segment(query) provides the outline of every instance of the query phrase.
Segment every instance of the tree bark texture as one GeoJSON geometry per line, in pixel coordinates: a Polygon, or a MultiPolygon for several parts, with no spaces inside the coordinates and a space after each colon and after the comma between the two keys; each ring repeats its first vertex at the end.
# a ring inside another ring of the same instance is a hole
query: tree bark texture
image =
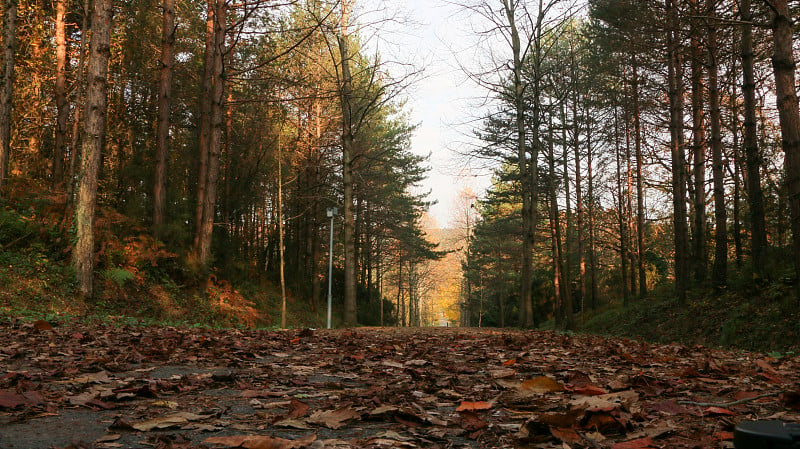
{"type": "Polygon", "coordinates": [[[756,85],[754,71],[753,29],[751,4],[751,0],[741,0],[740,7],[740,12],[742,20],[742,49],[741,53],[742,61],[744,109],[744,136],[747,194],[751,225],[751,250],[753,277],[754,281],[758,282],[766,276],[766,226],[764,212],[764,198],[761,183],[760,171],[762,155],[758,144],[756,114],[756,85]]]}
{"type": "Polygon", "coordinates": [[[798,294],[800,298],[800,107],[798,103],[795,80],[795,64],[792,41],[793,37],[792,19],[787,0],[774,0],[773,23],[774,51],[772,61],[775,76],[776,94],[776,100],[781,128],[782,142],[785,158],[785,170],[793,239],[793,259],[795,267],[796,283],[798,283],[798,294]]]}
{"type": "Polygon", "coordinates": [[[77,276],[79,293],[85,297],[90,297],[93,291],[94,247],[93,229],[96,209],[98,178],[105,135],[107,103],[107,86],[108,64],[110,53],[110,39],[112,24],[112,0],[93,0],[92,33],[87,75],[88,82],[85,101],[85,114],[84,137],[82,145],[77,204],[75,214],[75,224],[77,235],[77,240],[72,253],[72,261],[77,276]]]}
{"type": "MultiPolygon", "coordinates": [[[[705,206],[706,195],[705,188],[705,179],[706,175],[705,162],[707,149],[704,103],[703,68],[704,61],[700,27],[697,19],[692,19],[690,45],[692,128],[692,143],[694,194],[693,200],[692,255],[692,265],[695,281],[701,285],[707,277],[706,211],[705,206]]],[[[699,15],[700,11],[698,0],[690,0],[692,14],[699,15]]]]}
{"type": "Polygon", "coordinates": [[[161,68],[159,80],[159,88],[157,130],[155,159],[156,163],[153,196],[153,225],[156,232],[164,222],[166,199],[166,182],[168,165],[170,121],[170,114],[172,106],[172,86],[174,59],[174,46],[176,30],[175,19],[175,0],[164,0],[162,6],[162,31],[161,68]]]}
{"type": "Polygon", "coordinates": [[[69,106],[66,91],[66,34],[65,30],[66,0],[58,0],[56,4],[56,74],[54,90],[55,101],[57,113],[55,135],[55,145],[53,156],[52,186],[59,189],[63,184],[64,178],[64,162],[67,151],[66,143],[69,114],[69,106]]]}
{"type": "Polygon", "coordinates": [[[716,10],[716,0],[707,0],[707,14],[709,18],[707,50],[708,84],[708,99],[710,114],[711,145],[715,218],[715,254],[712,272],[712,283],[715,288],[723,288],[727,282],[728,249],[727,212],[725,198],[723,151],[722,146],[721,118],[718,79],[718,64],[716,10]]]}
{"type": "Polygon", "coordinates": [[[212,93],[214,80],[215,27],[215,0],[207,0],[206,32],[205,41],[204,68],[202,84],[202,95],[200,101],[199,147],[199,162],[197,182],[197,200],[195,210],[195,233],[193,248],[195,262],[199,262],[199,249],[203,222],[208,173],[208,164],[211,130],[212,93]]]}
{"type": "MultiPolygon", "coordinates": [[[[529,175],[526,125],[525,121],[526,105],[524,95],[525,87],[523,83],[523,65],[521,43],[519,32],[516,25],[516,3],[511,0],[503,0],[503,5],[508,22],[513,56],[513,93],[515,113],[515,125],[518,165],[522,195],[522,212],[523,231],[522,266],[520,286],[520,325],[524,327],[530,327],[534,325],[534,310],[532,306],[533,246],[534,227],[530,192],[536,187],[530,183],[533,176],[529,175]]],[[[532,158],[531,170],[537,161],[532,158]]],[[[533,127],[539,127],[535,119],[533,127]]]]}
{"type": "Polygon", "coordinates": [[[6,0],[3,22],[3,33],[2,86],[0,86],[0,188],[3,186],[7,177],[11,152],[11,127],[15,72],[15,59],[17,44],[16,38],[17,0],[6,0]]]}
{"type": "Polygon", "coordinates": [[[668,63],[668,87],[670,103],[670,141],[672,165],[672,180],[675,262],[675,289],[678,300],[682,303],[686,303],[686,293],[688,286],[688,236],[686,206],[686,178],[683,127],[683,100],[682,63],[680,55],[680,45],[678,39],[678,12],[673,0],[666,0],[666,8],[668,19],[667,41],[668,63]]]}
{"type": "Polygon", "coordinates": [[[343,208],[344,228],[345,276],[344,309],[343,319],[346,326],[355,326],[357,322],[356,269],[355,227],[353,175],[354,136],[352,110],[353,105],[352,92],[352,78],[350,64],[348,26],[350,18],[351,0],[342,0],[341,30],[338,39],[338,44],[341,61],[341,86],[342,128],[343,180],[344,202],[343,208]]]}
{"type": "Polygon", "coordinates": [[[214,7],[214,40],[212,62],[212,77],[210,124],[208,139],[208,150],[207,173],[205,181],[205,193],[202,203],[202,217],[199,228],[196,250],[199,264],[205,268],[210,263],[216,201],[216,196],[220,167],[220,159],[225,111],[225,75],[224,68],[226,17],[227,17],[225,0],[210,0],[209,7],[214,7]]]}
{"type": "Polygon", "coordinates": [[[644,242],[645,220],[644,189],[643,168],[642,137],[641,114],[639,77],[637,60],[634,56],[633,61],[633,120],[635,139],[636,177],[637,215],[637,238],[639,289],[639,297],[644,298],[647,294],[647,282],[645,266],[645,249],[644,242]]]}

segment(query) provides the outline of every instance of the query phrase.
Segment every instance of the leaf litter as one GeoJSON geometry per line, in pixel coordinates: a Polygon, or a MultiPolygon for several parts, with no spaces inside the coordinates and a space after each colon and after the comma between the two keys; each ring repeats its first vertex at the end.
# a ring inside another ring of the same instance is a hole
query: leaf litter
{"type": "Polygon", "coordinates": [[[800,422],[800,369],[796,355],[777,359],[755,353],[715,350],[697,346],[652,344],[593,336],[575,336],[549,332],[464,329],[390,329],[257,331],[67,325],[53,326],[11,320],[0,324],[0,428],[0,447],[213,449],[218,448],[538,448],[731,448],[735,424],[744,420],[769,418],[800,422]]]}

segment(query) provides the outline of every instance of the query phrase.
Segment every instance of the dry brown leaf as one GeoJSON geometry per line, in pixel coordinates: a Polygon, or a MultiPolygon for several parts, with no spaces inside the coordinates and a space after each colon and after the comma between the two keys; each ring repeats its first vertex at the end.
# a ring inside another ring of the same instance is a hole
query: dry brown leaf
{"type": "Polygon", "coordinates": [[[547,376],[541,376],[536,378],[530,379],[523,382],[516,388],[523,392],[540,394],[558,392],[565,390],[564,386],[559,382],[547,376]]]}
{"type": "Polygon", "coordinates": [[[252,435],[245,436],[210,437],[203,441],[203,444],[216,444],[226,446],[232,448],[257,449],[299,449],[307,447],[316,440],[316,435],[310,435],[298,440],[291,440],[275,437],[252,435]]]}
{"type": "Polygon", "coordinates": [[[351,420],[360,419],[360,414],[348,407],[344,407],[339,409],[326,411],[319,411],[315,412],[308,418],[308,422],[325,426],[334,430],[341,428],[344,424],[346,422],[351,420]]]}

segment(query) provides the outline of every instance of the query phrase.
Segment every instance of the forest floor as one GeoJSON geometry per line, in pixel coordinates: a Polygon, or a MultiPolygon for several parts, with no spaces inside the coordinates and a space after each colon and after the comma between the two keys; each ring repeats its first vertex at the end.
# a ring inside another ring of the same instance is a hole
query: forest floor
{"type": "Polygon", "coordinates": [[[733,427],[740,421],[754,419],[800,420],[800,356],[775,358],[756,353],[717,350],[678,344],[649,344],[627,340],[536,331],[507,331],[451,328],[257,331],[125,326],[102,324],[33,322],[6,318],[0,321],[0,448],[76,448],[371,448],[709,448],[732,447],[733,427]]]}

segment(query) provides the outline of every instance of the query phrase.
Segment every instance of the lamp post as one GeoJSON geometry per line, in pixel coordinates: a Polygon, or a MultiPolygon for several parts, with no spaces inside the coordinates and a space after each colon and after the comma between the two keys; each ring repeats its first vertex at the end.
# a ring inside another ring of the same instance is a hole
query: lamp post
{"type": "Polygon", "coordinates": [[[327,209],[327,215],[330,219],[330,229],[329,252],[328,288],[327,303],[327,329],[331,329],[332,303],[332,272],[333,250],[334,223],[334,219],[338,212],[338,208],[332,207],[327,209]]]}

